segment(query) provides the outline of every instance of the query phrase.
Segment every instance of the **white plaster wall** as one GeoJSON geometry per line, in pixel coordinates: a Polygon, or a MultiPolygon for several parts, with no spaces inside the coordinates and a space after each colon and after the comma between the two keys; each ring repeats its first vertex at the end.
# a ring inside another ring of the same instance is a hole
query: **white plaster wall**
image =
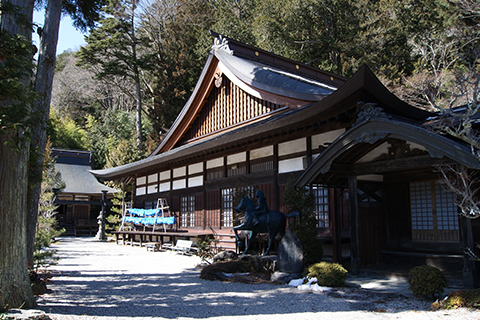
{"type": "MultiPolygon", "coordinates": [[[[388,149],[391,145],[386,142],[385,142],[364,156],[355,163],[365,163],[373,161],[376,158],[381,155],[385,153],[388,153],[388,149]]],[[[419,149],[425,151],[426,151],[425,147],[421,145],[411,142],[407,141],[406,143],[410,145],[411,150],[415,149],[419,149]]]]}
{"type": "Polygon", "coordinates": [[[145,195],[146,193],[146,187],[138,187],[140,188],[136,188],[136,196],[138,196],[145,195]]]}
{"type": "Polygon", "coordinates": [[[328,132],[312,136],[312,150],[316,150],[321,145],[322,145],[326,143],[331,143],[336,140],[339,136],[345,132],[345,129],[340,129],[328,132]]]}
{"type": "Polygon", "coordinates": [[[208,160],[206,165],[208,170],[209,169],[210,169],[218,167],[222,167],[224,164],[224,158],[218,158],[216,159],[208,160]]]}
{"type": "Polygon", "coordinates": [[[181,168],[177,168],[173,170],[173,177],[175,178],[179,177],[186,176],[186,167],[179,167],[181,168]]]}
{"type": "Polygon", "coordinates": [[[235,154],[227,156],[227,165],[243,162],[247,161],[246,160],[246,152],[242,152],[242,153],[235,154]]]}
{"type": "Polygon", "coordinates": [[[415,149],[418,149],[423,151],[427,151],[427,149],[423,146],[419,144],[412,142],[407,141],[408,144],[410,144],[410,148],[411,150],[415,149]]]}
{"type": "Polygon", "coordinates": [[[139,185],[146,184],[146,176],[142,176],[144,177],[138,177],[136,180],[136,185],[139,185]]]}
{"type": "Polygon", "coordinates": [[[186,179],[180,179],[182,180],[177,180],[173,181],[173,190],[183,189],[186,188],[186,179]]]}
{"type": "Polygon", "coordinates": [[[306,138],[302,138],[300,139],[294,140],[278,144],[278,148],[279,156],[281,156],[295,153],[299,152],[303,152],[306,151],[306,138]]]}
{"type": "Polygon", "coordinates": [[[196,176],[198,177],[193,177],[188,179],[188,185],[189,187],[193,187],[202,186],[203,184],[203,176],[196,176]]]}
{"type": "Polygon", "coordinates": [[[297,171],[304,170],[303,157],[298,157],[296,158],[295,158],[284,160],[279,161],[279,173],[285,173],[297,171]]]}
{"type": "Polygon", "coordinates": [[[203,172],[203,163],[196,163],[198,164],[193,164],[188,166],[188,172],[191,176],[191,174],[199,173],[203,172]]]}
{"type": "Polygon", "coordinates": [[[158,174],[151,174],[153,175],[149,175],[148,178],[148,183],[150,183],[157,182],[158,180],[158,174]]]}
{"type": "Polygon", "coordinates": [[[377,147],[357,161],[356,163],[365,163],[370,162],[382,154],[388,152],[388,148],[390,145],[386,142],[384,142],[384,143],[377,147]]]}
{"type": "Polygon", "coordinates": [[[252,160],[266,157],[273,156],[274,152],[274,150],[273,146],[262,147],[264,148],[255,149],[250,151],[250,159],[252,160]]]}
{"type": "Polygon", "coordinates": [[[166,191],[170,191],[170,183],[168,182],[164,183],[161,183],[159,186],[159,191],[162,192],[166,191]]]}
{"type": "Polygon", "coordinates": [[[156,184],[154,185],[149,185],[147,189],[147,193],[149,194],[153,194],[158,192],[158,185],[156,184]]]}
{"type": "Polygon", "coordinates": [[[167,171],[160,172],[160,180],[165,180],[170,179],[171,175],[171,171],[169,170],[167,171]]]}

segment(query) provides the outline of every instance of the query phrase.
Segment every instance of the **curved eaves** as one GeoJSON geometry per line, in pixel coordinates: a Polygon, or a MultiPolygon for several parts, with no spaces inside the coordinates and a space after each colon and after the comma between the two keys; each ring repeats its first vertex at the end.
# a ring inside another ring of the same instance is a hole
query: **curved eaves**
{"type": "Polygon", "coordinates": [[[319,101],[333,92],[337,89],[337,87],[314,80],[275,68],[259,62],[235,56],[228,53],[223,50],[214,50],[214,54],[218,59],[236,79],[230,79],[231,81],[240,80],[248,85],[258,89],[279,95],[301,100],[312,101],[319,101]]]}
{"type": "Polygon", "coordinates": [[[346,132],[335,141],[318,157],[313,162],[304,172],[300,178],[295,183],[295,187],[301,187],[307,185],[313,181],[318,175],[327,173],[330,169],[331,164],[341,155],[362,143],[374,143],[380,140],[388,138],[392,138],[404,140],[416,143],[425,147],[432,158],[441,158],[446,157],[470,168],[480,169],[480,163],[471,153],[467,147],[452,140],[435,133],[419,127],[403,122],[384,119],[373,119],[354,126],[353,128],[346,132]]]}

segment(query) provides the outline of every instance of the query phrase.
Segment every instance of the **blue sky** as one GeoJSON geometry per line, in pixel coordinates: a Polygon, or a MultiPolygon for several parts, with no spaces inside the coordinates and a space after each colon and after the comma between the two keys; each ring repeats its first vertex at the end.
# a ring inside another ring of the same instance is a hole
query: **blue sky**
{"type": "MultiPolygon", "coordinates": [[[[62,16],[62,19],[60,25],[59,36],[57,48],[57,55],[62,53],[70,49],[74,51],[78,50],[81,46],[85,44],[84,35],[73,27],[70,17],[66,16],[62,16]]],[[[34,22],[38,23],[43,27],[44,14],[44,11],[39,12],[34,12],[34,22]]],[[[39,40],[38,35],[34,32],[33,37],[34,44],[39,48],[39,40]]]]}

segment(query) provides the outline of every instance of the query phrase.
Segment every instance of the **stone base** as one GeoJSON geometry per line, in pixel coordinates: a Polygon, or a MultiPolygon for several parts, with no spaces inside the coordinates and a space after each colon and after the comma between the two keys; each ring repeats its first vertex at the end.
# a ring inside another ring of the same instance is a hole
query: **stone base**
{"type": "Polygon", "coordinates": [[[302,277],[304,276],[300,273],[292,273],[282,272],[276,271],[278,272],[274,272],[271,277],[271,281],[276,282],[278,282],[288,284],[291,280],[304,278],[302,277]]]}

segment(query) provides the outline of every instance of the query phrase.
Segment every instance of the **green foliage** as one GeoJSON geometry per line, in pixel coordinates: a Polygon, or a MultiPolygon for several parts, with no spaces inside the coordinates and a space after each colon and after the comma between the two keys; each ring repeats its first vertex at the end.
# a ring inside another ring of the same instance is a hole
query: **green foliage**
{"type": "Polygon", "coordinates": [[[97,28],[93,29],[86,38],[87,45],[82,47],[77,53],[78,60],[77,64],[83,67],[96,69],[96,78],[109,82],[113,86],[123,79],[127,79],[135,86],[134,94],[136,105],[136,138],[138,151],[142,153],[143,135],[141,126],[142,118],[142,96],[141,87],[143,83],[143,73],[154,68],[152,57],[153,53],[149,50],[142,50],[141,48],[147,49],[149,45],[148,38],[137,32],[138,24],[135,20],[138,16],[137,10],[138,2],[134,0],[107,0],[102,10],[104,14],[100,20],[97,28]]]}
{"type": "Polygon", "coordinates": [[[299,210],[301,213],[300,219],[296,219],[293,223],[289,223],[289,227],[292,232],[296,234],[300,241],[304,252],[305,264],[307,266],[321,261],[323,254],[323,248],[321,243],[317,238],[318,235],[316,218],[313,210],[314,206],[314,197],[307,188],[295,189],[290,182],[285,189],[283,197],[284,202],[292,211],[299,210]]]}
{"type": "Polygon", "coordinates": [[[56,171],[54,166],[55,160],[51,155],[50,149],[51,145],[50,141],[47,141],[44,163],[43,174],[41,188],[41,192],[39,204],[39,210],[34,245],[34,267],[37,271],[39,267],[47,267],[56,264],[57,259],[54,256],[56,252],[48,249],[56,237],[61,235],[65,231],[64,229],[58,230],[57,221],[55,217],[57,207],[54,204],[54,195],[53,188],[57,188],[61,189],[65,187],[64,183],[61,179],[60,173],[56,171]]]}
{"type": "Polygon", "coordinates": [[[197,237],[197,248],[198,250],[196,254],[200,257],[202,262],[210,263],[209,260],[211,260],[218,251],[217,244],[218,246],[219,241],[215,237],[215,235],[207,235],[203,237],[197,237]]]}
{"type": "Polygon", "coordinates": [[[147,113],[153,124],[154,131],[164,133],[172,124],[190,96],[200,75],[204,62],[212,43],[212,39],[208,34],[211,18],[209,7],[205,2],[193,0],[176,1],[170,0],[164,0],[155,2],[147,8],[141,18],[142,20],[139,33],[148,38],[148,46],[147,51],[152,52],[151,58],[155,68],[149,72],[148,79],[151,83],[150,90],[154,102],[148,105],[147,113]]]}
{"type": "Polygon", "coordinates": [[[35,235],[34,254],[33,258],[34,268],[36,271],[40,268],[45,268],[56,264],[58,259],[55,255],[57,250],[48,249],[54,241],[55,237],[60,236],[65,230],[57,230],[57,222],[55,218],[51,217],[47,218],[43,216],[39,216],[37,223],[37,230],[35,235]]]}
{"type": "MultiPolygon", "coordinates": [[[[109,152],[106,157],[106,162],[105,167],[110,168],[130,163],[140,160],[143,154],[136,151],[136,142],[132,139],[129,140],[123,139],[115,146],[109,146],[109,152]]],[[[110,138],[108,141],[109,142],[115,139],[110,138]]]]}
{"type": "Polygon", "coordinates": [[[431,266],[423,265],[412,268],[409,272],[408,278],[409,288],[415,296],[422,296],[426,298],[430,298],[434,299],[436,295],[441,294],[446,286],[447,288],[447,281],[445,275],[437,268],[431,266]]]}
{"type": "Polygon", "coordinates": [[[85,150],[87,141],[86,140],[86,131],[76,124],[74,121],[67,117],[60,118],[53,108],[51,109],[49,121],[47,129],[47,134],[52,143],[52,146],[56,148],[61,148],[79,150],[85,150]]]}
{"type": "Polygon", "coordinates": [[[34,67],[32,61],[33,49],[32,44],[23,37],[19,35],[13,35],[2,29],[0,35],[0,135],[8,131],[28,128],[34,123],[35,118],[31,111],[31,103],[35,100],[35,95],[31,87],[27,85],[33,74],[34,67]]]}
{"type": "Polygon", "coordinates": [[[308,267],[306,277],[309,279],[317,279],[316,283],[320,286],[331,287],[342,287],[346,285],[347,271],[344,267],[337,263],[321,262],[312,265],[308,267]]]}
{"type": "Polygon", "coordinates": [[[112,203],[111,214],[106,217],[106,232],[109,237],[111,231],[117,231],[121,224],[125,206],[133,188],[133,185],[124,182],[120,182],[116,183],[114,182],[109,182],[108,185],[120,191],[113,195],[112,203]]]}
{"type": "Polygon", "coordinates": [[[107,236],[112,236],[112,231],[117,231],[121,225],[122,217],[121,215],[114,213],[110,213],[106,218],[105,232],[107,236]]]}
{"type": "Polygon", "coordinates": [[[139,51],[137,56],[136,47],[142,44],[147,46],[147,39],[139,37],[136,33],[135,19],[136,1],[121,0],[106,1],[102,8],[103,16],[99,21],[97,28],[93,29],[86,39],[87,45],[82,47],[77,53],[78,61],[78,65],[86,67],[94,66],[98,67],[97,78],[107,78],[113,75],[132,78],[137,77],[135,68],[146,69],[151,68],[150,59],[150,54],[144,51],[144,56],[139,51]]]}
{"type": "Polygon", "coordinates": [[[476,289],[468,289],[459,291],[455,291],[449,294],[447,298],[443,300],[435,302],[432,305],[435,310],[441,308],[445,309],[468,308],[480,308],[480,289],[476,289]]]}
{"type": "Polygon", "coordinates": [[[261,13],[258,11],[259,2],[254,0],[228,1],[228,0],[211,1],[211,7],[213,19],[213,23],[210,28],[212,30],[223,35],[242,42],[255,45],[256,41],[254,33],[255,27],[254,22],[255,16],[261,13]]]}
{"type": "MultiPolygon", "coordinates": [[[[107,166],[114,166],[129,163],[138,160],[143,157],[143,153],[138,152],[136,148],[135,133],[135,115],[127,111],[109,109],[97,120],[93,115],[87,115],[86,132],[86,146],[88,150],[94,151],[93,158],[95,168],[103,168],[107,166]]],[[[145,133],[152,131],[148,121],[144,121],[143,129],[145,133]]]]}

